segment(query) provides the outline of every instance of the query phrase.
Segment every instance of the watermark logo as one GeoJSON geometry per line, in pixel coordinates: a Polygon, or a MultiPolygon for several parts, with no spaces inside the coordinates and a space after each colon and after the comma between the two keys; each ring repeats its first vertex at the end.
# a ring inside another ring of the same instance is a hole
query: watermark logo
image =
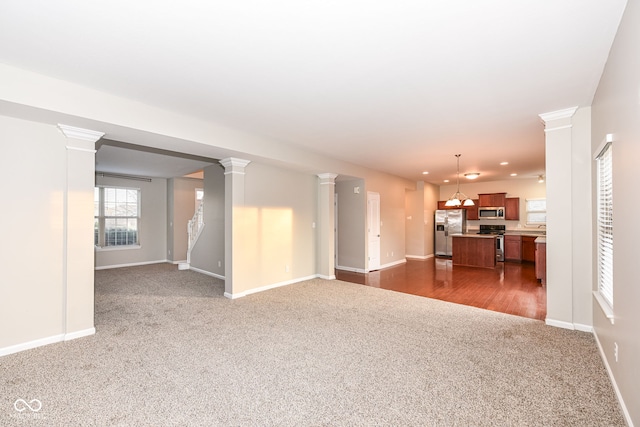
{"type": "Polygon", "coordinates": [[[42,405],[41,401],[37,399],[33,399],[28,402],[23,399],[17,399],[14,403],[15,410],[22,413],[28,409],[32,412],[38,412],[42,409],[42,405]]]}
{"type": "Polygon", "coordinates": [[[28,401],[24,399],[20,398],[14,402],[14,408],[16,412],[10,416],[17,419],[41,420],[45,419],[45,415],[40,412],[43,408],[42,402],[38,399],[32,399],[28,401]]]}

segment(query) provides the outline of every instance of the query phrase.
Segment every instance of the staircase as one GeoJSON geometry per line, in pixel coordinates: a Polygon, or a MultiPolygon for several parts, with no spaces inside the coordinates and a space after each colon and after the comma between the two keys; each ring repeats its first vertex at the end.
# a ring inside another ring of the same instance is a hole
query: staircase
{"type": "Polygon", "coordinates": [[[204,198],[202,198],[192,218],[187,224],[188,240],[187,258],[186,262],[178,264],[179,270],[186,270],[190,268],[191,254],[192,250],[200,235],[204,227],[203,214],[204,198]]]}

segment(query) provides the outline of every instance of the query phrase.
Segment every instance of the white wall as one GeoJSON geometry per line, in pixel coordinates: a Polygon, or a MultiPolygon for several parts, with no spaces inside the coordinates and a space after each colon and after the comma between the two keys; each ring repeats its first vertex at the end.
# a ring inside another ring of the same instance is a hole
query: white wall
{"type": "MultiPolygon", "coordinates": [[[[638,245],[640,234],[637,227],[638,203],[637,199],[638,179],[637,172],[640,168],[640,54],[640,2],[629,1],[592,105],[592,130],[591,149],[592,155],[608,133],[613,135],[613,165],[614,283],[614,325],[608,320],[597,302],[593,301],[593,317],[595,332],[618,391],[626,408],[629,424],[640,425],[640,371],[637,366],[640,359],[640,336],[638,332],[640,323],[640,287],[638,281],[638,245]],[[618,361],[614,356],[614,346],[617,342],[619,353],[618,361]]],[[[594,268],[592,289],[597,289],[597,275],[594,268]]],[[[592,213],[595,219],[595,193],[592,213]]],[[[595,260],[595,244],[593,254],[595,260]]]]}
{"type": "Polygon", "coordinates": [[[151,182],[125,179],[121,178],[96,176],[96,185],[105,185],[132,188],[139,188],[141,192],[141,205],[139,231],[140,249],[134,249],[96,250],[95,261],[96,268],[111,268],[121,266],[160,262],[167,261],[167,206],[167,180],[162,178],[152,178],[151,182]]]}

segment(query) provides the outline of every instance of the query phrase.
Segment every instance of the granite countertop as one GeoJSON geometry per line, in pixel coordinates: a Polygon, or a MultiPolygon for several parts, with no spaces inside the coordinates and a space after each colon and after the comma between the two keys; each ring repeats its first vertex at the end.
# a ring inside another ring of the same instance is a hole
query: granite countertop
{"type": "Polygon", "coordinates": [[[531,236],[534,237],[546,236],[546,230],[506,230],[505,234],[508,235],[531,236]]]}
{"type": "Polygon", "coordinates": [[[534,242],[536,242],[535,243],[546,244],[546,236],[540,236],[542,237],[537,237],[534,242]]]}
{"type": "Polygon", "coordinates": [[[488,239],[492,239],[496,237],[496,235],[486,234],[466,233],[468,234],[455,234],[450,236],[454,237],[481,238],[488,239]]]}

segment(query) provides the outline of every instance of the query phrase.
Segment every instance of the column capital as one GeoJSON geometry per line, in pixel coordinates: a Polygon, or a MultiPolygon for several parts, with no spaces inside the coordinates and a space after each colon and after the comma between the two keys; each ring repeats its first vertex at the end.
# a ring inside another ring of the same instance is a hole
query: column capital
{"type": "Polygon", "coordinates": [[[96,142],[105,135],[105,133],[86,129],[74,127],[62,124],[58,124],[57,126],[64,135],[69,138],[77,139],[94,143],[96,142]]]}
{"type": "Polygon", "coordinates": [[[545,132],[563,129],[571,127],[571,119],[577,110],[578,106],[546,113],[538,114],[545,126],[545,132]]]}
{"type": "Polygon", "coordinates": [[[219,162],[225,169],[225,174],[231,174],[235,173],[240,174],[244,174],[244,168],[252,161],[232,157],[228,157],[219,161],[219,162]]]}
{"type": "Polygon", "coordinates": [[[334,185],[335,183],[335,178],[339,175],[332,173],[321,173],[316,175],[320,178],[320,185],[325,185],[329,184],[330,185],[334,185]]]}

